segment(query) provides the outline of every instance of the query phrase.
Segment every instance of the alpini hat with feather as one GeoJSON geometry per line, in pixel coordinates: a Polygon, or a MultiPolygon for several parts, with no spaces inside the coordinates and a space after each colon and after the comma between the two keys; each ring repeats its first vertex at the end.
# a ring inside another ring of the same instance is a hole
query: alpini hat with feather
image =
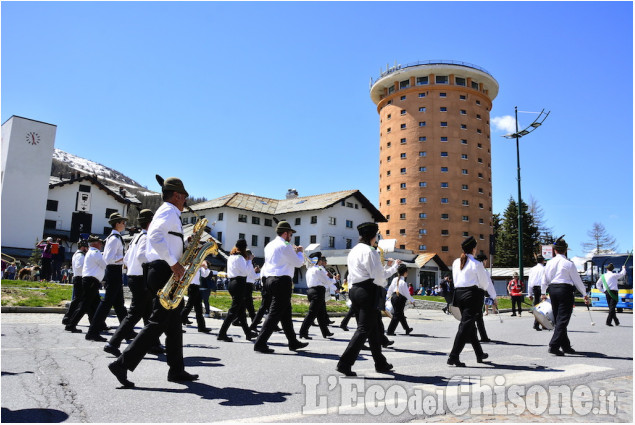
{"type": "Polygon", "coordinates": [[[568,249],[568,245],[564,239],[565,234],[557,238],[553,245],[554,248],[560,252],[562,252],[568,249]]]}
{"type": "Polygon", "coordinates": [[[120,221],[126,221],[129,219],[128,218],[121,216],[122,215],[118,212],[114,212],[109,216],[109,220],[108,221],[111,226],[120,221]]]}
{"type": "Polygon", "coordinates": [[[182,180],[176,177],[171,177],[164,179],[157,174],[155,177],[157,181],[162,188],[162,192],[169,191],[173,191],[184,194],[187,196],[190,194],[186,191],[182,180]]]}
{"type": "Polygon", "coordinates": [[[105,241],[101,239],[97,236],[95,235],[91,235],[87,238],[86,242],[90,244],[90,243],[101,242],[103,243],[105,241]]]}
{"type": "Polygon", "coordinates": [[[283,233],[287,231],[294,233],[296,232],[295,230],[291,228],[290,224],[286,221],[283,220],[278,223],[276,229],[276,233],[279,234],[283,233]]]}

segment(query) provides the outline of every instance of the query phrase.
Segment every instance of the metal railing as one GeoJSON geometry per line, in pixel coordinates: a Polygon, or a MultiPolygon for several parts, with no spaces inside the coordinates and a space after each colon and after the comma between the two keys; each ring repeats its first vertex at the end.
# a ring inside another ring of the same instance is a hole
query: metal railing
{"type": "Polygon", "coordinates": [[[376,82],[385,77],[395,72],[406,68],[419,66],[422,65],[454,65],[467,67],[475,69],[483,72],[487,74],[493,78],[492,74],[483,68],[473,64],[465,62],[460,61],[444,60],[430,60],[426,61],[419,61],[402,65],[401,64],[390,67],[385,71],[381,72],[379,78],[373,80],[371,77],[371,88],[376,82]]]}

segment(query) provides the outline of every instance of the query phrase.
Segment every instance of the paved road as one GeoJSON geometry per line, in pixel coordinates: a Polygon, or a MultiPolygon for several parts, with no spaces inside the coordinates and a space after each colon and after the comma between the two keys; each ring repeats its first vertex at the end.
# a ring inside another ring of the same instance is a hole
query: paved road
{"type": "MultiPolygon", "coordinates": [[[[446,363],[458,322],[439,311],[406,311],[414,333],[407,337],[399,327],[393,348],[384,350],[388,359],[396,367],[393,375],[376,374],[370,354],[363,354],[354,367],[359,378],[344,378],[335,371],[336,363],[352,335],[354,319],[349,333],[333,326],[334,337],[330,340],[321,339],[317,328],[312,328],[313,339],[306,351],[294,353],[287,350],[283,333],[274,334],[270,342],[276,354],[266,355],[253,352],[253,344],[243,338],[239,328],[232,327],[233,344],[216,341],[220,320],[206,319],[215,332],[208,336],[189,326],[184,337],[186,370],[201,375],[198,381],[186,384],[168,383],[165,358],[149,355],[129,377],[137,386],[133,389],[122,389],[106,367],[114,358],[101,350],[104,344],[86,341],[83,336],[63,331],[60,314],[1,314],[2,421],[67,422],[200,422],[223,421],[265,422],[470,422],[493,421],[524,422],[632,422],[633,329],[631,313],[619,314],[622,326],[609,328],[604,325],[605,311],[592,311],[596,326],[592,328],[587,310],[577,308],[569,328],[572,342],[579,355],[555,357],[546,353],[551,332],[531,330],[533,318],[527,313],[520,317],[503,316],[503,324],[493,315],[485,317],[487,329],[494,343],[483,344],[491,362],[477,365],[472,349],[467,347],[462,356],[467,368],[448,367],[446,363]],[[559,393],[549,388],[562,385],[559,393]]],[[[109,325],[116,325],[116,318],[109,317],[109,325]]],[[[88,323],[82,321],[79,327],[85,331],[88,323]]],[[[294,320],[295,328],[299,330],[300,320],[294,320]]]]}

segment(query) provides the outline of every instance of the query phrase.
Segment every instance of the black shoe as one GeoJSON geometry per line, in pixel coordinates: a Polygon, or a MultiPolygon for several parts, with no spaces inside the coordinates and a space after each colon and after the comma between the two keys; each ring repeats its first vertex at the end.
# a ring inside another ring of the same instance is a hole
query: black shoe
{"type": "Polygon", "coordinates": [[[345,331],[349,331],[348,327],[343,325],[338,326],[345,331]]]}
{"type": "Polygon", "coordinates": [[[334,336],[334,333],[329,332],[329,333],[324,334],[323,337],[326,338],[333,336],[334,336]]]}
{"type": "Polygon", "coordinates": [[[177,373],[173,373],[169,372],[167,377],[168,381],[173,382],[183,382],[194,381],[198,379],[199,375],[195,374],[191,374],[183,370],[177,373]]]}
{"type": "Polygon", "coordinates": [[[445,307],[441,310],[446,314],[448,313],[448,311],[447,307],[445,307]]]}
{"type": "Polygon", "coordinates": [[[614,326],[610,323],[606,323],[606,325],[611,327],[614,326]]]}
{"type": "Polygon", "coordinates": [[[620,326],[620,322],[618,321],[616,321],[615,324],[615,326],[620,326]]]}
{"type": "Polygon", "coordinates": [[[393,332],[387,332],[386,335],[389,336],[395,336],[395,333],[393,332]]]}
{"type": "Polygon", "coordinates": [[[328,324],[333,324],[336,322],[332,320],[330,320],[329,319],[328,324]]]}
{"type": "Polygon", "coordinates": [[[383,348],[386,348],[394,344],[394,341],[389,340],[383,344],[382,345],[383,348]]]}
{"type": "Polygon", "coordinates": [[[198,328],[198,332],[207,333],[209,333],[213,330],[210,328],[205,327],[203,328],[198,328]]]}
{"type": "Polygon", "coordinates": [[[232,338],[225,335],[226,336],[219,336],[218,335],[217,340],[222,341],[229,342],[233,342],[233,340],[232,338]]]}
{"type": "Polygon", "coordinates": [[[106,344],[103,349],[104,351],[113,355],[118,358],[121,354],[121,352],[118,347],[115,347],[109,344],[106,344]]]}
{"type": "Polygon", "coordinates": [[[70,332],[73,333],[82,333],[82,330],[76,328],[75,326],[67,325],[65,328],[65,330],[70,332]]]}
{"type": "Polygon", "coordinates": [[[68,317],[64,317],[62,321],[63,326],[64,325],[68,325],[70,320],[68,317]]]}
{"type": "Polygon", "coordinates": [[[358,375],[349,368],[351,367],[347,367],[339,366],[339,364],[336,368],[337,371],[343,374],[348,377],[354,377],[358,375]]]}
{"type": "Polygon", "coordinates": [[[246,335],[246,339],[250,341],[258,336],[258,333],[252,332],[250,332],[250,333],[246,335]]]}
{"type": "Polygon", "coordinates": [[[289,344],[289,350],[293,351],[297,351],[298,349],[302,349],[308,346],[308,343],[304,342],[297,341],[292,344],[289,344]]]}
{"type": "Polygon", "coordinates": [[[406,335],[408,335],[415,329],[411,328],[409,328],[405,331],[406,335]]]}
{"type": "Polygon", "coordinates": [[[486,353],[484,353],[480,356],[477,356],[477,363],[484,363],[482,362],[490,356],[486,353]]]}
{"type": "Polygon", "coordinates": [[[566,354],[574,354],[578,353],[571,347],[567,347],[569,348],[563,348],[562,351],[566,354]]]}
{"type": "Polygon", "coordinates": [[[537,331],[542,331],[542,328],[540,326],[536,326],[533,328],[537,331]]]}
{"type": "Polygon", "coordinates": [[[376,372],[381,373],[388,373],[392,371],[394,365],[387,363],[386,364],[380,365],[376,365],[375,368],[376,372]]]}
{"type": "Polygon", "coordinates": [[[85,337],[86,340],[98,342],[106,342],[109,341],[105,338],[99,335],[95,335],[87,334],[85,337]]]}
{"type": "Polygon", "coordinates": [[[119,364],[117,361],[116,361],[109,364],[108,367],[112,374],[114,375],[124,388],[132,388],[136,385],[132,382],[127,379],[127,369],[119,364]]]}
{"type": "Polygon", "coordinates": [[[564,352],[557,349],[549,348],[548,352],[557,356],[564,356],[564,352]]]}
{"type": "Polygon", "coordinates": [[[265,346],[259,347],[261,346],[254,345],[254,351],[266,354],[269,354],[274,353],[274,350],[268,347],[269,346],[265,346]]]}
{"type": "Polygon", "coordinates": [[[464,367],[466,366],[465,363],[460,362],[460,360],[458,359],[448,358],[447,363],[449,365],[453,365],[457,367],[464,367]]]}
{"type": "Polygon", "coordinates": [[[308,334],[301,334],[300,333],[299,338],[310,340],[312,340],[312,336],[311,338],[308,334]]]}
{"type": "Polygon", "coordinates": [[[194,323],[188,319],[184,319],[182,322],[183,325],[188,325],[194,323]]]}
{"type": "Polygon", "coordinates": [[[148,353],[156,355],[160,355],[165,354],[165,350],[164,349],[161,345],[157,345],[152,347],[148,350],[148,353]]]}
{"type": "Polygon", "coordinates": [[[514,313],[510,316],[512,317],[517,316],[516,313],[514,313]]]}

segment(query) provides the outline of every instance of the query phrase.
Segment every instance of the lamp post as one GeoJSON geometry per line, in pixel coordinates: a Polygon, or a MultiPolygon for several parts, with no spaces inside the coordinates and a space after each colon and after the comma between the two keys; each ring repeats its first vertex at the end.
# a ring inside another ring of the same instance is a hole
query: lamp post
{"type": "Polygon", "coordinates": [[[523,216],[522,211],[521,182],[520,156],[519,153],[519,140],[520,138],[529,134],[541,126],[550,113],[550,111],[545,113],[544,109],[539,113],[537,118],[527,127],[521,131],[518,130],[518,110],[516,105],[515,110],[515,133],[502,136],[509,139],[515,138],[516,142],[517,160],[518,201],[518,252],[519,274],[521,282],[524,280],[523,259],[523,235],[522,220],[523,216]]]}

